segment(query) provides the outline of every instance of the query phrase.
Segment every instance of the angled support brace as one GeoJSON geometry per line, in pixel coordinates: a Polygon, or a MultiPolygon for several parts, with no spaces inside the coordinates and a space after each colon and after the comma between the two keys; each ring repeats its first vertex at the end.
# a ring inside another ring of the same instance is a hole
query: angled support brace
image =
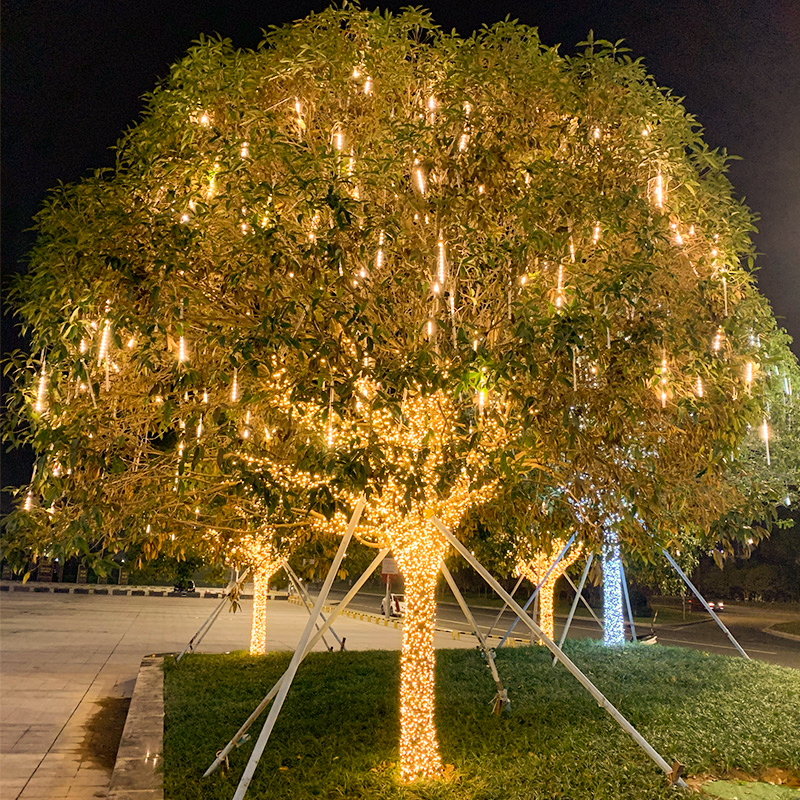
{"type": "Polygon", "coordinates": [[[195,647],[197,647],[208,632],[220,614],[234,589],[240,588],[251,569],[246,568],[240,576],[228,586],[220,602],[189,641],[176,659],[177,664],[187,652],[193,652],[195,647]]]}
{"type": "MultiPolygon", "coordinates": [[[[540,590],[558,564],[570,548],[575,538],[576,534],[573,533],[556,560],[549,567],[541,581],[536,587],[534,591],[526,603],[522,608],[526,612],[531,603],[537,598],[540,590]]],[[[520,620],[518,616],[511,625],[497,646],[498,649],[503,646],[510,635],[520,620]]]]}
{"type": "MultiPolygon", "coordinates": [[[[564,642],[566,638],[579,601],[582,597],[582,591],[590,568],[594,557],[594,553],[590,553],[585,566],[583,570],[577,588],[570,579],[570,583],[575,591],[575,597],[572,604],[560,639],[558,644],[559,648],[563,647],[564,642]]],[[[553,667],[558,661],[553,659],[553,667]]]]}
{"type": "Polygon", "coordinates": [[[683,580],[702,604],[741,655],[748,660],[752,660],[749,656],[719,618],[679,566],[668,552],[664,549],[662,551],[669,562],[683,580]]]}
{"type": "Polygon", "coordinates": [[[498,715],[502,710],[507,709],[510,705],[507,692],[503,685],[495,664],[495,654],[488,646],[486,641],[468,607],[449,570],[443,562],[441,566],[441,570],[464,615],[472,627],[491,672],[497,691],[493,712],[498,715]]]}
{"type": "Polygon", "coordinates": [[[329,592],[365,506],[365,500],[363,495],[358,501],[324,583],[302,635],[288,667],[262,729],[234,794],[233,800],[243,800],[286,697],[299,665],[303,658],[318,616],[327,599],[329,592]]]}
{"type": "Polygon", "coordinates": [[[641,735],[632,725],[569,658],[541,629],[508,594],[462,543],[457,540],[446,526],[436,516],[431,516],[431,521],[449,544],[453,546],[515,612],[519,618],[567,668],[596,701],[645,752],[674,783],[682,788],[687,788],[685,782],[675,774],[673,768],[641,735]]]}
{"type": "MultiPolygon", "coordinates": [[[[304,658],[321,639],[323,634],[332,624],[335,619],[344,611],[378,566],[386,555],[390,552],[389,548],[381,549],[362,575],[330,615],[322,627],[309,642],[305,649],[304,658]]],[[[276,695],[284,679],[282,676],[258,705],[229,742],[220,752],[216,759],[202,777],[207,777],[215,771],[225,760],[227,756],[237,744],[276,695]]]]}
{"type": "MultiPolygon", "coordinates": [[[[486,635],[487,637],[491,636],[494,629],[498,623],[508,606],[505,603],[493,622],[488,631],[486,635]]],[[[511,597],[513,598],[524,579],[524,576],[520,576],[518,580],[510,594],[511,597]]]]}
{"type": "Polygon", "coordinates": [[[624,567],[620,559],[620,572],[623,592],[630,624],[631,636],[632,642],[636,642],[637,638],[631,603],[630,602],[629,592],[624,567]]]}
{"type": "MultiPolygon", "coordinates": [[[[583,596],[582,593],[582,585],[580,592],[568,574],[565,573],[565,578],[576,594],[587,609],[592,617],[597,623],[602,632],[603,629],[603,622],[599,619],[594,611],[583,596]]],[[[593,553],[591,557],[593,559],[593,553]]]]}
{"type": "MultiPolygon", "coordinates": [[[[302,600],[308,612],[311,613],[313,604],[310,596],[296,574],[285,559],[282,565],[299,596],[302,600]]],[[[340,649],[344,649],[341,641],[331,626],[330,631],[340,646],[340,649]]],[[[333,648],[328,643],[323,635],[322,639],[324,646],[331,652],[333,648]]],[[[324,624],[326,620],[325,615],[320,612],[320,618],[324,624]]],[[[319,629],[318,623],[316,628],[319,629]]]]}

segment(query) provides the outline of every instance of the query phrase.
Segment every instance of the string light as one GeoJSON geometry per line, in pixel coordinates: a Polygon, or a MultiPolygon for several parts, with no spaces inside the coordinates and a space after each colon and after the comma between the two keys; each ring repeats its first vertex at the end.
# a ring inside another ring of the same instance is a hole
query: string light
{"type": "Polygon", "coordinates": [[[233,376],[230,395],[231,402],[237,402],[239,398],[238,368],[234,368],[233,376]]]}
{"type": "Polygon", "coordinates": [[[423,195],[426,193],[427,185],[425,171],[422,165],[420,163],[418,158],[414,160],[413,176],[416,189],[423,195]]]}
{"type": "Polygon", "coordinates": [[[695,392],[698,398],[703,398],[704,394],[704,388],[701,376],[697,376],[696,383],[695,392]]]}
{"type": "MultiPolygon", "coordinates": [[[[554,592],[557,581],[578,558],[582,550],[581,546],[574,546],[564,555],[541,586],[538,595],[538,623],[543,632],[551,639],[555,639],[554,604],[554,592]]],[[[542,550],[537,552],[531,559],[520,559],[516,566],[516,575],[526,577],[534,586],[538,586],[553,564],[554,560],[563,550],[566,545],[566,541],[555,537],[551,543],[552,549],[549,553],[542,550]]]]}
{"type": "Polygon", "coordinates": [[[652,195],[654,204],[658,209],[663,209],[664,205],[664,198],[665,194],[664,189],[664,181],[660,170],[653,179],[653,184],[652,195]]]}
{"type": "Polygon", "coordinates": [[[763,440],[765,444],[767,466],[771,465],[770,449],[769,444],[770,435],[768,422],[765,416],[762,423],[762,429],[761,431],[763,440]]]}
{"type": "Polygon", "coordinates": [[[107,318],[104,323],[98,354],[98,364],[100,364],[107,359],[111,340],[111,321],[107,318]]]}
{"type": "Polygon", "coordinates": [[[601,233],[601,226],[599,221],[596,222],[594,227],[592,236],[592,240],[595,244],[599,241],[601,233]]]}
{"type": "Polygon", "coordinates": [[[618,536],[614,530],[607,530],[602,552],[603,566],[604,622],[603,641],[605,646],[623,646],[625,640],[624,635],[623,602],[621,582],[622,578],[621,560],[618,536]]]}
{"type": "Polygon", "coordinates": [[[40,414],[44,413],[47,407],[47,394],[48,382],[46,370],[46,364],[43,356],[41,369],[38,383],[37,396],[36,402],[34,407],[36,412],[40,414]]]}

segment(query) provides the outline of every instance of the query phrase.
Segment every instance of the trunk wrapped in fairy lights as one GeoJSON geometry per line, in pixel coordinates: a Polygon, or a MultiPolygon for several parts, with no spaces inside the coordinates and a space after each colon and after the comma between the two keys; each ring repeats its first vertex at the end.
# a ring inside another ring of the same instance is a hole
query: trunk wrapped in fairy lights
{"type": "Polygon", "coordinates": [[[444,543],[429,523],[419,520],[420,535],[406,547],[393,550],[405,582],[405,614],[402,640],[400,702],[401,731],[400,746],[401,776],[404,780],[435,777],[440,774],[442,767],[434,719],[434,672],[435,662],[434,639],[436,613],[435,590],[440,566],[445,550],[444,543]]]}
{"type": "MultiPolygon", "coordinates": [[[[578,558],[582,550],[581,546],[576,545],[566,552],[550,573],[539,592],[538,598],[539,618],[538,623],[541,629],[550,639],[554,639],[554,590],[557,581],[578,558]]],[[[552,548],[549,552],[539,551],[530,559],[520,561],[517,565],[517,574],[526,578],[537,587],[564,548],[566,542],[555,538],[552,543],[552,548]]]]}

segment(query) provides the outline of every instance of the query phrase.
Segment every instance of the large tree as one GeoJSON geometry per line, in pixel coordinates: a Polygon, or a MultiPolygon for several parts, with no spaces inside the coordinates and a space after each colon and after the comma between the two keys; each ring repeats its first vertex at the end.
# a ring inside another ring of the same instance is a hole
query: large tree
{"type": "Polygon", "coordinates": [[[33,353],[16,357],[18,391],[11,407],[16,440],[34,444],[38,457],[27,500],[8,526],[21,545],[79,550],[139,543],[151,553],[188,542],[224,553],[266,530],[277,547],[299,528],[342,529],[360,493],[368,499],[359,537],[393,547],[406,582],[408,601],[402,654],[401,773],[404,779],[435,776],[442,768],[433,721],[433,634],[435,573],[446,549],[427,516],[431,512],[456,529],[478,503],[502,497],[544,520],[553,538],[575,527],[595,547],[608,531],[631,547],[650,549],[689,492],[687,475],[715,474],[762,408],[758,393],[745,391],[745,366],[757,356],[751,337],[765,335],[753,281],[739,260],[750,252],[750,214],[731,197],[722,154],[708,151],[692,118],[635,63],[609,42],[588,42],[582,55],[567,59],[541,44],[534,30],[506,21],[465,40],[443,33],[419,10],[394,16],[336,8],[271,33],[257,51],[238,51],[225,41],[200,41],[147,101],[145,116],[121,141],[116,169],[54,192],[37,219],[39,238],[15,297],[33,353]]]}

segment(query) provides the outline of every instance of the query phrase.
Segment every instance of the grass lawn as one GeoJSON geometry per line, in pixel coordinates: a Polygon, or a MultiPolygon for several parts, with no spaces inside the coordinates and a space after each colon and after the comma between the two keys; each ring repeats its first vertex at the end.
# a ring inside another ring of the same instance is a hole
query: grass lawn
{"type": "MultiPolygon", "coordinates": [[[[675,789],[667,789],[665,776],[561,666],[552,668],[548,652],[540,646],[499,650],[496,663],[512,700],[511,712],[498,718],[489,715],[494,686],[479,651],[446,649],[437,653],[437,717],[443,760],[450,766],[444,781],[403,785],[397,782],[399,653],[384,651],[311,654],[300,668],[249,791],[248,798],[347,798],[459,800],[604,800],[676,798],[675,789]]],[[[628,646],[621,653],[587,640],[567,643],[567,652],[664,757],[686,764],[688,774],[724,775],[736,769],[757,776],[772,768],[787,770],[800,786],[800,672],[763,663],[659,646],[628,646]]],[[[230,799],[266,715],[251,729],[252,739],[230,755],[230,770],[203,780],[201,774],[289,663],[288,652],[259,657],[236,653],[228,655],[192,655],[165,670],[165,796],[167,800],[230,799]]]]}
{"type": "Polygon", "coordinates": [[[791,621],[777,624],[773,626],[775,630],[800,636],[800,620],[791,621]]]}

